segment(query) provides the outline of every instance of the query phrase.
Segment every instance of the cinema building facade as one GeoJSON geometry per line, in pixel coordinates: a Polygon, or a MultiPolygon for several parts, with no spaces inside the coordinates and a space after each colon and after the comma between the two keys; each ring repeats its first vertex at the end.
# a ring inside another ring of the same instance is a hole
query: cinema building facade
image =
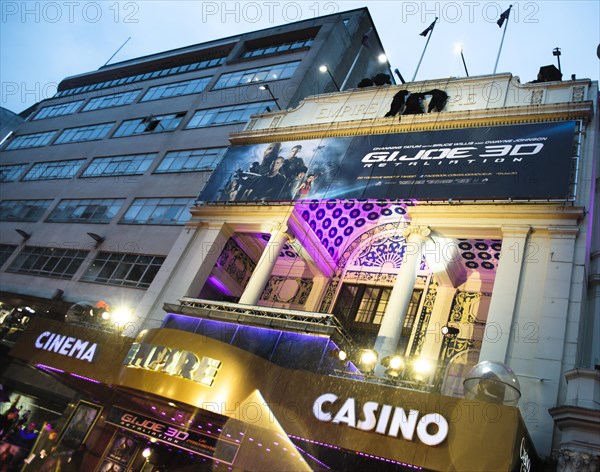
{"type": "Polygon", "coordinates": [[[231,146],[190,210],[192,215],[137,309],[146,316],[144,329],[134,339],[106,333],[92,340],[93,329],[47,322],[31,325],[11,354],[57,376],[81,392],[100,409],[86,442],[97,455],[85,463],[101,470],[110,462],[150,471],[162,461],[204,461],[217,470],[425,470],[437,471],[598,470],[600,407],[598,267],[597,177],[598,159],[597,83],[586,80],[525,84],[508,74],[365,88],[307,98],[295,109],[253,116],[243,131],[231,135],[231,146]],[[396,94],[403,89],[421,96],[424,113],[385,117],[396,94]],[[121,437],[130,437],[134,451],[119,463],[116,450],[121,437]],[[427,112],[436,90],[448,94],[447,102],[427,112]],[[147,445],[152,449],[145,462],[141,455],[147,445]]]}

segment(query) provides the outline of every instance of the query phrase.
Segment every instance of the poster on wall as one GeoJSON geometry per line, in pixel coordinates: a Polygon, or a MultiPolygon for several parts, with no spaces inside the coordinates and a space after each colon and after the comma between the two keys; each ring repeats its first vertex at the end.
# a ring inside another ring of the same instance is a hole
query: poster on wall
{"type": "Polygon", "coordinates": [[[80,400],[72,414],[68,420],[59,440],[59,447],[63,450],[71,449],[76,450],[86,439],[94,425],[102,409],[102,406],[80,400]]]}
{"type": "Polygon", "coordinates": [[[137,440],[130,436],[121,432],[116,432],[112,439],[112,440],[106,451],[105,455],[98,469],[98,472],[118,472],[125,471],[134,457],[140,444],[137,440]]]}
{"type": "Polygon", "coordinates": [[[529,200],[567,199],[569,195],[573,162],[572,148],[576,122],[569,121],[373,135],[327,138],[230,147],[198,198],[199,202],[270,202],[281,201],[342,199],[501,200],[529,200]]]}

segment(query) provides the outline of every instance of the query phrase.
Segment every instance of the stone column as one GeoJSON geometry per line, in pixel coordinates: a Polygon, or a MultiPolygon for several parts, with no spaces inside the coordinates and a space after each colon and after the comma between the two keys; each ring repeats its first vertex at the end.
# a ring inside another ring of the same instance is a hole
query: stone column
{"type": "Polygon", "coordinates": [[[511,328],[513,320],[523,264],[525,259],[528,236],[531,230],[530,226],[504,226],[502,229],[503,235],[501,256],[497,268],[483,342],[479,361],[491,360],[504,363],[506,360],[511,328]]]}
{"type": "Polygon", "coordinates": [[[213,268],[226,243],[233,233],[232,229],[224,222],[215,223],[197,222],[194,227],[191,222],[189,227],[184,229],[171,249],[167,258],[137,307],[137,312],[140,317],[144,317],[142,328],[146,329],[160,326],[165,314],[162,308],[165,302],[176,303],[182,296],[197,297],[213,268]]]}
{"type": "Polygon", "coordinates": [[[252,305],[256,305],[268,282],[281,250],[290,236],[287,232],[287,226],[282,225],[271,231],[271,237],[264,250],[246,286],[242,295],[239,300],[239,304],[252,305]]]}
{"type": "Polygon", "coordinates": [[[415,285],[417,271],[421,262],[424,246],[431,233],[430,228],[417,226],[404,229],[403,234],[407,242],[403,261],[392,290],[375,343],[374,349],[379,355],[379,359],[395,354],[404,323],[407,311],[415,285]]]}

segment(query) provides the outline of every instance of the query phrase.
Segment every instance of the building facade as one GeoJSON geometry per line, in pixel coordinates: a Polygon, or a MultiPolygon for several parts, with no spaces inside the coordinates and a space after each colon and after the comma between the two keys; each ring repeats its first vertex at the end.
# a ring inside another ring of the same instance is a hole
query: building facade
{"type": "Polygon", "coordinates": [[[189,217],[188,209],[229,144],[228,134],[240,129],[252,114],[297,106],[302,97],[336,90],[333,82],[355,84],[363,77],[386,71],[387,65],[378,63],[377,56],[383,51],[367,8],[351,11],[236,36],[113,64],[61,81],[56,96],[39,103],[2,146],[2,198],[0,216],[2,223],[2,301],[9,306],[27,306],[44,311],[63,313],[68,305],[93,298],[117,306],[135,307],[154,278],[189,217]],[[371,44],[368,54],[361,42],[368,32],[371,44]],[[327,65],[329,73],[319,72],[320,65],[327,65]]]}
{"type": "MultiPolygon", "coordinates": [[[[61,226],[95,234],[92,252],[60,290],[88,299],[91,286],[101,300],[115,295],[101,284],[115,284],[123,263],[139,265],[140,277],[134,301],[139,325],[127,330],[35,319],[14,345],[10,355],[79,393],[62,425],[58,450],[68,454],[85,442],[82,470],[187,470],[449,470],[597,470],[600,445],[597,432],[600,420],[598,245],[598,83],[587,80],[522,84],[508,73],[491,76],[425,81],[396,86],[382,85],[289,100],[289,110],[257,109],[245,127],[219,126],[231,144],[204,179],[187,180],[186,171],[170,182],[160,170],[200,138],[210,141],[214,128],[189,131],[190,123],[216,124],[222,111],[200,116],[196,102],[168,134],[179,97],[164,99],[174,107],[143,115],[144,97],[169,93],[149,87],[111,132],[123,138],[103,138],[106,146],[126,140],[169,139],[123,198],[130,200],[104,228],[126,228],[116,233],[150,249],[139,250],[145,260],[122,262],[102,253],[111,236],[89,223],[61,226]],[[135,199],[150,198],[160,177],[161,192],[186,190],[191,218],[174,227],[127,224],[128,214],[159,215],[135,199]]],[[[19,223],[9,229],[23,239],[2,268],[10,283],[32,281],[22,295],[52,297],[35,290],[40,275],[50,276],[21,256],[39,231],[60,222],[19,223]]],[[[118,161],[94,164],[95,154],[81,164],[69,194],[85,181],[82,174],[111,167],[120,179],[118,161]]],[[[26,155],[13,144],[46,139],[18,129],[2,156],[26,155]]],[[[86,75],[63,81],[60,100],[85,83],[86,75]]],[[[353,38],[355,59],[368,23],[353,38]]],[[[47,139],[58,140],[81,134],[67,130],[47,139]]],[[[50,220],[63,203],[59,196],[56,209],[46,208],[50,220]]],[[[360,73],[371,77],[377,70],[361,69],[360,73]]],[[[142,67],[145,58],[128,65],[142,67]]]]}

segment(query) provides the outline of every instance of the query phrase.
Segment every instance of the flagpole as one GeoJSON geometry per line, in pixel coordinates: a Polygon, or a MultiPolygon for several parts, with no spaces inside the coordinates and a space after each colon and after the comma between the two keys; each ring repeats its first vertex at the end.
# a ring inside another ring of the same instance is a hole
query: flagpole
{"type": "MultiPolygon", "coordinates": [[[[425,53],[432,35],[433,33],[434,28],[432,28],[429,33],[427,37],[427,40],[425,45],[421,56],[419,61],[412,79],[411,82],[414,82],[416,78],[419,69],[425,53]]],[[[438,17],[436,17],[434,23],[435,25],[436,21],[437,23],[438,17]]]]}
{"type": "MultiPolygon", "coordinates": [[[[497,68],[501,52],[502,49],[505,36],[509,21],[508,17],[510,16],[508,15],[505,21],[506,24],[504,29],[497,57],[492,75],[495,75],[496,73],[497,68]]],[[[512,5],[510,5],[508,10],[509,14],[510,12],[512,5]]]]}

